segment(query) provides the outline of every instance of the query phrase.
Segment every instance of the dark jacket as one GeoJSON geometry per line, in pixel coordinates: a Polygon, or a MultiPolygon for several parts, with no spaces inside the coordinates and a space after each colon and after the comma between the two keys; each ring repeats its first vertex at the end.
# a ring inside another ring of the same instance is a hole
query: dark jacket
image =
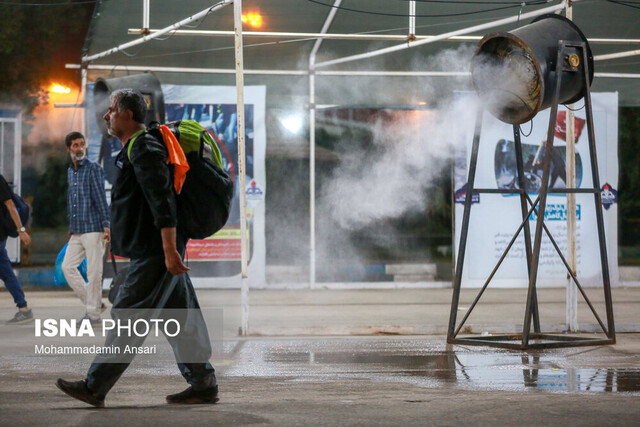
{"type": "Polygon", "coordinates": [[[5,228],[11,227],[13,221],[7,208],[5,202],[12,199],[12,193],[10,187],[4,178],[0,173],[0,242],[7,240],[8,234],[5,228]]]}
{"type": "Polygon", "coordinates": [[[111,191],[111,217],[112,249],[114,254],[135,259],[163,255],[162,242],[160,228],[177,227],[176,202],[171,171],[167,163],[168,154],[164,143],[146,132],[129,140],[124,146],[116,158],[117,175],[111,191]],[[132,143],[130,155],[129,161],[128,148],[132,143]]]}

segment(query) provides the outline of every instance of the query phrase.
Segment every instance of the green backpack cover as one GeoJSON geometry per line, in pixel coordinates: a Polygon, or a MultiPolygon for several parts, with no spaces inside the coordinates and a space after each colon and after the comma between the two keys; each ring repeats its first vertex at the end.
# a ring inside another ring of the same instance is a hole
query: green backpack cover
{"type": "MultiPolygon", "coordinates": [[[[200,154],[205,157],[209,157],[211,161],[219,167],[223,169],[222,157],[219,149],[211,134],[201,125],[197,121],[191,120],[182,120],[167,123],[165,124],[175,136],[184,152],[185,156],[194,151],[204,151],[200,154]]],[[[127,155],[131,160],[131,149],[134,144],[129,144],[127,155]]],[[[156,128],[157,123],[152,123],[149,129],[151,131],[156,128]]],[[[161,134],[153,134],[161,140],[161,134]]]]}

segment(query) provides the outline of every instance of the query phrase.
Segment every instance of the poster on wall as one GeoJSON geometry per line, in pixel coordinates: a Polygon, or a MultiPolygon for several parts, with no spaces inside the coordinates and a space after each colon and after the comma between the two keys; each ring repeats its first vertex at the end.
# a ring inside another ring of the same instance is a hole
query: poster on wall
{"type": "MultiPolygon", "coordinates": [[[[229,220],[223,229],[206,239],[189,241],[184,261],[191,269],[189,274],[195,287],[235,288],[240,286],[241,247],[237,126],[236,90],[234,86],[196,86],[162,85],[164,96],[166,122],[190,119],[198,122],[208,131],[218,138],[224,168],[233,178],[235,185],[229,220]]],[[[264,117],[266,91],[264,86],[246,86],[245,91],[245,168],[247,204],[247,221],[249,248],[249,282],[251,287],[264,287],[266,283],[265,274],[266,251],[264,226],[265,206],[264,202],[266,174],[265,170],[266,136],[264,117]]],[[[104,138],[98,129],[94,112],[88,112],[90,146],[88,151],[91,159],[103,165],[107,181],[105,185],[108,195],[116,173],[114,160],[121,148],[121,144],[116,138],[104,138]]],[[[114,271],[107,260],[105,267],[105,287],[110,281],[114,271]]],[[[118,266],[126,267],[126,259],[117,259],[118,266]]],[[[87,91],[92,93],[91,84],[87,91]]]]}
{"type": "MultiPolygon", "coordinates": [[[[522,221],[519,196],[515,194],[483,194],[473,196],[462,281],[462,287],[482,287],[501,257],[522,221]]],[[[599,176],[603,205],[605,232],[611,282],[613,287],[619,284],[617,257],[617,187],[618,183],[617,134],[618,93],[592,93],[594,133],[599,176]]],[[[515,148],[512,125],[501,122],[485,111],[480,138],[476,177],[474,187],[492,189],[517,189],[515,148]]],[[[576,194],[576,242],[577,276],[583,286],[602,286],[602,278],[594,196],[590,194],[576,194]]],[[[535,116],[532,122],[520,125],[526,191],[533,201],[537,198],[542,181],[541,161],[545,153],[544,144],[548,127],[550,110],[546,109],[535,116]]],[[[521,232],[489,286],[515,288],[529,286],[523,233],[521,232]]],[[[576,187],[581,188],[594,188],[593,182],[584,101],[577,101],[575,115],[575,141],[576,187]]],[[[471,127],[466,141],[461,142],[454,161],[455,231],[456,257],[460,239],[473,132],[471,127]]],[[[566,189],[566,106],[559,106],[551,156],[549,188],[566,189]]],[[[543,232],[537,287],[565,287],[567,282],[567,270],[548,237],[543,232]]],[[[548,193],[545,215],[545,224],[566,258],[567,255],[567,199],[564,193],[548,193]]],[[[532,236],[535,231],[537,217],[534,213],[529,220],[532,236]]]]}

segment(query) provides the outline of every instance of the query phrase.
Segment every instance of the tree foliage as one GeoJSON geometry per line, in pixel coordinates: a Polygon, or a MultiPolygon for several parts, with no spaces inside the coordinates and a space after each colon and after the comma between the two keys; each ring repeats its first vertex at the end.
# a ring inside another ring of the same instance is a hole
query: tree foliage
{"type": "MultiPolygon", "coordinates": [[[[34,1],[14,0],[13,2],[0,4],[0,14],[3,18],[0,27],[0,63],[4,66],[0,67],[0,102],[16,104],[24,108],[28,113],[40,103],[46,100],[46,93],[41,89],[48,84],[50,78],[59,76],[62,72],[58,70],[58,76],[54,75],[56,68],[64,69],[60,59],[70,57],[66,52],[75,52],[79,58],[82,44],[81,31],[86,28],[89,9],[86,5],[74,4],[74,0],[56,0],[55,4],[66,3],[70,5],[51,6],[29,5],[34,1]]],[[[43,4],[47,1],[38,0],[38,4],[43,4]]]]}
{"type": "Polygon", "coordinates": [[[620,245],[627,246],[637,245],[640,240],[640,184],[640,150],[638,149],[640,140],[640,108],[619,108],[619,127],[620,131],[619,138],[619,193],[620,245]]]}
{"type": "Polygon", "coordinates": [[[38,176],[36,190],[34,195],[33,218],[33,225],[39,227],[60,227],[67,224],[67,190],[68,186],[67,177],[67,170],[69,166],[69,158],[64,151],[58,157],[48,157],[43,173],[38,176]]]}

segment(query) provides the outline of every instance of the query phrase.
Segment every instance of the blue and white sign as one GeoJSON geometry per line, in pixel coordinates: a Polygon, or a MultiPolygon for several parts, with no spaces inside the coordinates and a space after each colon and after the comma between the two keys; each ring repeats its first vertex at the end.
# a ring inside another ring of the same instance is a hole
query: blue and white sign
{"type": "MultiPolygon", "coordinates": [[[[472,205],[462,284],[466,287],[482,287],[522,222],[520,199],[517,194],[493,194],[485,194],[472,205]]],[[[611,285],[619,285],[617,254],[617,199],[618,161],[617,157],[618,93],[592,93],[593,121],[600,182],[606,183],[601,189],[611,285]]],[[[516,157],[512,125],[498,121],[490,113],[485,113],[480,137],[475,188],[498,189],[519,189],[519,184],[516,179],[516,157]]],[[[601,269],[594,197],[593,193],[576,193],[576,249],[578,278],[583,286],[602,286],[601,269]]],[[[537,198],[542,181],[542,163],[549,119],[549,108],[534,117],[530,134],[521,138],[525,188],[532,201],[537,198]]],[[[521,233],[491,282],[491,287],[528,287],[528,276],[523,234],[521,233]]],[[[566,257],[568,244],[567,227],[567,197],[565,193],[548,193],[545,214],[545,225],[566,257]]],[[[537,284],[541,287],[565,287],[567,270],[548,237],[543,233],[537,284]]],[[[577,188],[593,188],[588,132],[576,132],[578,136],[575,146],[576,184],[577,188]]],[[[466,183],[474,128],[473,119],[459,121],[461,125],[467,127],[465,141],[460,141],[458,147],[460,151],[455,160],[454,188],[459,189],[466,183]]],[[[566,141],[556,133],[551,158],[549,186],[559,190],[566,188],[566,141]]],[[[463,215],[463,205],[455,202],[455,240],[458,247],[463,215]]],[[[586,119],[585,108],[575,111],[577,129],[586,119]]],[[[533,235],[537,217],[534,212],[528,221],[533,235]]],[[[560,106],[558,114],[567,116],[565,106],[560,106]]],[[[522,128],[529,130],[529,124],[523,124],[522,128]]]]}

